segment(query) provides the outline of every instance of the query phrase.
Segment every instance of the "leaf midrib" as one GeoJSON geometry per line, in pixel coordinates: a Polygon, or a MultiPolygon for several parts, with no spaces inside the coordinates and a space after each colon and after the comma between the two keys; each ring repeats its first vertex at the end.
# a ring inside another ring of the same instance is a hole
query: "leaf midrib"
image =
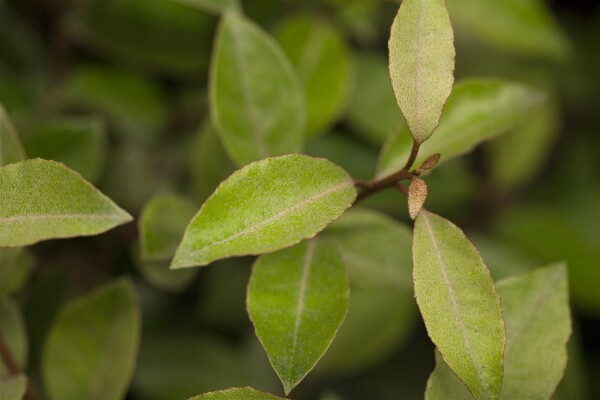
{"type": "Polygon", "coordinates": [[[0,223],[11,223],[25,221],[42,221],[46,220],[67,219],[78,219],[82,218],[91,219],[97,219],[120,220],[125,217],[123,215],[115,214],[34,214],[30,215],[15,216],[5,217],[0,217],[0,223]]]}

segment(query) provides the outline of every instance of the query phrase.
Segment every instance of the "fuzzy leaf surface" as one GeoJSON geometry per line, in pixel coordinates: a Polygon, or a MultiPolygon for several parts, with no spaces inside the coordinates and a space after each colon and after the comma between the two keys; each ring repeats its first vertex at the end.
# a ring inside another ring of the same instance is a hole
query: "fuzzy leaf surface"
{"type": "Polygon", "coordinates": [[[284,400],[283,398],[259,391],[249,387],[244,388],[234,388],[213,392],[207,393],[190,398],[189,400],[260,400],[284,400]]]}
{"type": "Polygon", "coordinates": [[[455,53],[452,26],[443,0],[404,0],[392,25],[389,42],[390,68],[390,75],[397,102],[405,118],[411,133],[416,142],[422,143],[429,138],[438,125],[444,105],[452,89],[454,81],[454,63],[455,53]]]}
{"type": "Polygon", "coordinates": [[[39,159],[35,159],[12,164],[0,169],[0,246],[22,246],[53,238],[63,238],[98,234],[130,221],[132,217],[81,177],[81,176],[60,163],[39,159]]]}
{"type": "Polygon", "coordinates": [[[57,400],[68,399],[101,398],[105,400],[118,400],[124,397],[130,382],[136,362],[141,330],[141,315],[132,284],[126,280],[120,280],[104,286],[73,300],[65,306],[56,319],[49,333],[42,360],[42,375],[49,398],[57,400]]]}
{"type": "Polygon", "coordinates": [[[447,220],[423,209],[416,218],[413,245],[413,273],[416,298],[429,335],[448,364],[466,385],[477,399],[497,399],[500,393],[503,373],[503,352],[506,339],[500,299],[490,275],[479,254],[460,229],[447,220]]]}
{"type": "Polygon", "coordinates": [[[286,394],[290,392],[314,367],[330,345],[347,312],[349,293],[347,276],[343,261],[337,249],[333,244],[313,239],[275,253],[261,256],[255,264],[248,288],[247,306],[250,317],[253,322],[258,336],[265,349],[274,368],[283,384],[286,394]]]}
{"type": "Polygon", "coordinates": [[[266,253],[290,246],[302,240],[313,236],[342,214],[352,203],[356,197],[356,190],[351,177],[342,169],[329,161],[301,155],[288,155],[254,162],[236,172],[219,186],[192,220],[175,255],[171,268],[179,268],[206,265],[217,259],[235,256],[266,253]]]}
{"type": "Polygon", "coordinates": [[[303,143],[306,120],[305,103],[301,86],[295,71],[278,44],[255,24],[236,12],[228,12],[222,19],[218,32],[212,59],[210,86],[213,124],[220,134],[226,149],[234,161],[241,165],[267,157],[300,151],[303,143]]]}

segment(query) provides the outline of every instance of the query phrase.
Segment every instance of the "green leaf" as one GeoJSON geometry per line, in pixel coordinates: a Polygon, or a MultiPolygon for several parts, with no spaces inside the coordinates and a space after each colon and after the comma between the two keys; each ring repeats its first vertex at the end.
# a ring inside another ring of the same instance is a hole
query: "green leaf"
{"type": "Polygon", "coordinates": [[[23,375],[18,375],[6,378],[0,378],[0,400],[21,400],[25,394],[27,382],[27,378],[23,375]]]}
{"type": "Polygon", "coordinates": [[[220,185],[215,192],[205,203],[189,225],[170,268],[179,268],[206,265],[215,260],[226,257],[271,252],[294,244],[313,236],[342,214],[355,201],[356,193],[352,178],[343,170],[325,159],[317,159],[302,155],[288,155],[255,162],[239,170],[220,185]]]}
{"type": "Polygon", "coordinates": [[[332,224],[322,233],[321,237],[332,240],[339,248],[349,272],[352,285],[358,287],[392,287],[412,290],[411,265],[412,265],[411,252],[412,232],[403,224],[383,214],[367,209],[354,209],[349,211],[337,221],[332,224]]]}
{"type": "Polygon", "coordinates": [[[452,26],[443,0],[403,0],[391,29],[389,44],[390,66],[390,76],[398,105],[404,115],[412,135],[416,142],[421,143],[428,139],[437,127],[446,101],[451,92],[454,81],[454,63],[455,53],[452,26]]]}
{"type": "Polygon", "coordinates": [[[340,254],[332,244],[313,239],[275,253],[261,256],[254,265],[248,288],[247,306],[249,315],[254,324],[257,335],[265,349],[274,368],[283,384],[286,395],[311,371],[330,345],[347,312],[349,292],[346,271],[340,254]]]}
{"type": "Polygon", "coordinates": [[[557,59],[564,59],[569,53],[569,43],[548,5],[542,0],[494,0],[483,2],[467,2],[460,0],[448,0],[447,4],[453,21],[456,21],[458,28],[464,28],[466,34],[515,53],[529,57],[534,56],[539,56],[557,59]]]}
{"type": "Polygon", "coordinates": [[[327,129],[340,115],[350,92],[351,69],[350,51],[344,40],[332,25],[313,16],[295,16],[283,21],[276,35],[279,42],[297,71],[303,87],[307,110],[307,131],[309,135],[324,133],[327,129]]]}
{"type": "MultiPolygon", "coordinates": [[[[20,309],[14,301],[10,300],[0,301],[0,333],[7,347],[15,362],[20,369],[26,369],[29,350],[28,345],[28,341],[25,323],[20,309]]],[[[2,358],[0,358],[0,379],[10,376],[8,368],[4,363],[2,358]]]]}
{"type": "Polygon", "coordinates": [[[354,89],[349,104],[347,116],[348,122],[355,132],[369,142],[376,145],[382,144],[390,135],[401,131],[405,124],[402,114],[398,108],[390,82],[388,66],[385,58],[377,54],[364,53],[357,56],[356,63],[356,72],[354,82],[354,89]]]}
{"type": "Polygon", "coordinates": [[[16,130],[10,119],[0,103],[0,167],[26,159],[27,157],[16,130]]]}
{"type": "Polygon", "coordinates": [[[35,124],[33,128],[25,132],[24,139],[24,145],[30,158],[42,158],[62,162],[68,167],[78,172],[87,180],[96,182],[102,170],[105,161],[107,146],[106,127],[102,120],[96,118],[76,117],[61,117],[35,124]]]}
{"type": "Polygon", "coordinates": [[[215,126],[220,134],[226,149],[234,161],[241,165],[270,156],[298,152],[302,148],[306,118],[305,105],[301,86],[292,66],[276,42],[252,22],[235,12],[228,12],[223,18],[218,30],[212,62],[210,84],[212,119],[215,126]]]}
{"type": "Polygon", "coordinates": [[[48,335],[41,366],[45,388],[50,399],[70,399],[101,398],[105,400],[120,399],[124,397],[133,373],[137,356],[141,326],[141,317],[133,286],[130,281],[122,279],[101,287],[72,301],[65,306],[56,319],[48,335]]]}
{"type": "Polygon", "coordinates": [[[430,337],[452,369],[467,386],[477,399],[497,399],[500,393],[503,371],[503,352],[505,341],[505,333],[500,300],[488,271],[476,250],[464,235],[461,230],[450,222],[432,213],[422,210],[415,222],[413,249],[415,296],[430,337]]]}
{"type": "Polygon", "coordinates": [[[384,361],[408,340],[416,325],[417,319],[417,310],[411,292],[396,289],[368,288],[352,287],[347,315],[332,344],[316,368],[317,373],[330,376],[351,376],[374,367],[384,361]]]}
{"type": "MultiPolygon", "coordinates": [[[[419,165],[428,157],[436,153],[441,153],[439,165],[450,159],[467,153],[480,143],[491,139],[516,127],[527,119],[534,108],[544,100],[540,93],[524,86],[506,81],[491,79],[470,79],[458,83],[448,100],[435,135],[421,146],[415,165],[419,165]]],[[[390,138],[380,156],[378,171],[378,176],[386,176],[402,168],[408,159],[412,145],[411,137],[406,130],[390,138]]]]}
{"type": "Polygon", "coordinates": [[[207,393],[188,399],[191,400],[263,400],[280,400],[284,399],[267,393],[261,392],[249,387],[245,388],[232,388],[215,392],[207,393]]]}
{"type": "MultiPolygon", "coordinates": [[[[507,338],[505,353],[505,372],[500,399],[550,399],[563,375],[567,362],[567,342],[571,333],[571,323],[568,299],[567,271],[564,263],[536,270],[522,276],[508,278],[499,282],[497,286],[502,299],[507,338]]],[[[429,380],[426,395],[427,400],[473,399],[466,387],[452,372],[445,362],[436,354],[437,365],[429,380]]]]}
{"type": "Polygon", "coordinates": [[[219,14],[231,9],[235,9],[240,7],[239,0],[171,0],[192,6],[196,7],[207,12],[219,14]]]}
{"type": "Polygon", "coordinates": [[[53,238],[63,238],[98,234],[130,221],[132,217],[74,172],[57,162],[36,159],[21,162],[0,168],[0,246],[22,246],[53,238]]]}
{"type": "Polygon", "coordinates": [[[140,242],[142,258],[148,260],[170,260],[173,256],[189,221],[193,217],[195,210],[193,203],[184,197],[174,194],[163,194],[155,197],[147,203],[142,212],[139,220],[140,242]]]}
{"type": "Polygon", "coordinates": [[[0,248],[0,303],[4,297],[5,298],[19,290],[25,283],[29,277],[33,268],[33,261],[31,255],[25,249],[18,247],[13,248],[0,248]]]}

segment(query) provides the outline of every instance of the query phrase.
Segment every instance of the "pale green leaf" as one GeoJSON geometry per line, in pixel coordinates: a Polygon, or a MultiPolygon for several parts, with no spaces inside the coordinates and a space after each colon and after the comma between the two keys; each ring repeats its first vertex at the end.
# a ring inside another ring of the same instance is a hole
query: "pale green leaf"
{"type": "Polygon", "coordinates": [[[405,123],[401,112],[398,108],[390,82],[388,65],[385,58],[377,54],[364,53],[356,56],[356,71],[354,79],[353,90],[348,109],[347,116],[348,123],[356,133],[371,143],[380,146],[390,135],[398,132],[405,128],[405,123]]]}
{"type": "MultiPolygon", "coordinates": [[[[0,333],[12,357],[19,368],[24,369],[27,365],[28,352],[29,352],[26,328],[21,311],[17,304],[11,300],[0,301],[0,333]]],[[[8,377],[10,374],[8,368],[4,363],[2,358],[0,358],[0,379],[8,377]]]]}
{"type": "Polygon", "coordinates": [[[4,298],[18,291],[26,282],[30,275],[33,268],[33,261],[31,256],[27,250],[19,247],[12,248],[0,248],[0,301],[4,298]]]}
{"type": "Polygon", "coordinates": [[[9,117],[0,103],[0,167],[26,159],[27,157],[16,130],[9,117]]]}
{"type": "Polygon", "coordinates": [[[56,319],[48,335],[42,360],[42,374],[48,397],[55,400],[72,399],[89,399],[100,398],[104,400],[120,399],[124,397],[130,382],[136,362],[141,330],[141,317],[133,286],[128,280],[119,280],[104,286],[73,300],[65,306],[56,319]]]}
{"type": "Polygon", "coordinates": [[[107,146],[106,127],[101,119],[85,117],[63,117],[48,120],[36,124],[30,129],[25,132],[23,141],[26,151],[30,158],[40,158],[62,162],[68,167],[78,172],[87,180],[96,181],[101,173],[105,161],[107,146]]]}
{"type": "Polygon", "coordinates": [[[330,225],[321,235],[337,244],[340,250],[349,273],[352,285],[359,287],[392,287],[412,290],[411,265],[412,267],[411,252],[412,232],[407,226],[383,214],[367,209],[354,209],[349,211],[337,221],[330,225]]]}
{"type": "Polygon", "coordinates": [[[141,254],[143,259],[157,261],[168,261],[172,259],[184,233],[186,226],[194,215],[196,208],[191,201],[184,197],[174,194],[162,194],[151,199],[146,205],[142,211],[139,221],[140,240],[141,254]]]}
{"type": "Polygon", "coordinates": [[[351,76],[350,52],[347,45],[335,28],[324,21],[317,18],[306,16],[295,16],[284,21],[277,34],[277,38],[292,63],[296,69],[303,87],[307,110],[307,134],[312,135],[323,133],[338,118],[346,102],[349,93],[351,76]]]}
{"type": "Polygon", "coordinates": [[[63,238],[98,234],[129,221],[133,218],[87,182],[78,174],[58,162],[35,159],[12,164],[0,169],[0,246],[22,246],[53,238],[63,238]]]}
{"type": "MultiPolygon", "coordinates": [[[[469,79],[457,84],[447,103],[435,134],[421,146],[415,165],[419,165],[428,157],[436,153],[441,153],[439,165],[450,159],[467,153],[480,143],[491,139],[516,127],[528,118],[532,110],[545,99],[541,94],[525,86],[505,81],[493,79],[469,79]]],[[[379,157],[378,176],[386,176],[402,168],[406,162],[411,151],[412,139],[406,130],[390,138],[379,157]]]]}
{"type": "Polygon", "coordinates": [[[512,51],[520,55],[530,56],[543,56],[552,58],[563,59],[569,54],[569,44],[567,38],[554,17],[549,5],[544,0],[495,0],[479,1],[447,0],[448,8],[452,17],[456,21],[457,29],[464,28],[466,34],[476,37],[503,49],[512,51]]]}
{"type": "Polygon", "coordinates": [[[343,170],[331,162],[302,155],[288,155],[259,161],[242,168],[221,184],[214,193],[205,203],[191,222],[177,251],[171,267],[178,268],[206,265],[215,260],[226,257],[271,252],[294,244],[313,236],[338,217],[353,203],[357,193],[352,178],[343,170]]]}
{"type": "Polygon", "coordinates": [[[287,394],[311,371],[330,345],[347,312],[349,292],[346,271],[341,257],[334,245],[314,239],[275,253],[261,256],[254,265],[248,288],[247,306],[250,317],[254,324],[257,335],[264,347],[274,368],[281,380],[287,394]]]}
{"type": "Polygon", "coordinates": [[[240,8],[239,0],[171,0],[192,6],[196,7],[207,12],[213,13],[217,14],[222,13],[230,9],[240,8]]]}
{"type": "Polygon", "coordinates": [[[500,393],[503,371],[503,353],[505,341],[505,333],[500,300],[488,271],[476,250],[464,235],[461,230],[450,222],[432,213],[422,210],[416,220],[413,245],[413,271],[415,295],[429,335],[447,363],[467,386],[477,399],[497,399],[500,393]]]}
{"type": "Polygon", "coordinates": [[[319,363],[316,369],[316,373],[332,376],[351,376],[380,364],[407,341],[416,325],[417,319],[417,309],[411,292],[396,289],[368,288],[351,287],[351,292],[348,313],[331,346],[319,363]]]}
{"type": "Polygon", "coordinates": [[[24,375],[18,375],[14,376],[5,378],[0,378],[0,400],[22,400],[26,390],[27,380],[24,375]]]}
{"type": "Polygon", "coordinates": [[[131,257],[136,267],[145,280],[153,286],[164,291],[175,292],[179,292],[191,284],[197,275],[198,270],[190,269],[172,270],[169,268],[170,264],[170,259],[166,260],[147,260],[141,258],[139,246],[131,246],[131,257]]]}
{"type": "MultiPolygon", "coordinates": [[[[507,338],[505,353],[505,372],[500,399],[550,399],[563,376],[567,362],[567,342],[571,333],[571,323],[568,299],[567,273],[565,265],[559,264],[530,272],[522,276],[508,278],[499,282],[497,286],[502,299],[507,338]]],[[[426,397],[427,400],[443,400],[472,399],[466,387],[452,372],[445,362],[436,354],[437,365],[429,380],[426,397]]]]}
{"type": "Polygon", "coordinates": [[[438,125],[444,105],[452,89],[454,78],[454,63],[455,53],[452,26],[443,0],[403,0],[391,29],[389,44],[390,66],[390,75],[397,102],[406,120],[411,133],[416,142],[421,143],[429,138],[438,125]]]}
{"type": "Polygon", "coordinates": [[[236,12],[229,12],[224,15],[219,28],[212,58],[210,87],[212,119],[215,126],[220,134],[226,149],[234,161],[241,165],[270,156],[297,152],[302,148],[306,118],[305,105],[301,85],[291,64],[276,42],[252,22],[236,12]]]}
{"type": "Polygon", "coordinates": [[[232,388],[215,392],[207,393],[188,399],[190,400],[283,400],[283,398],[259,391],[249,387],[244,388],[232,388]]]}

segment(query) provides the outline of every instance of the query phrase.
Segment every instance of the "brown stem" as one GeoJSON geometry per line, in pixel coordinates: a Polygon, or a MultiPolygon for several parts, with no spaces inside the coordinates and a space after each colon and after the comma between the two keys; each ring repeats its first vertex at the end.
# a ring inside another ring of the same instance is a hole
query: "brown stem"
{"type": "MultiPolygon", "coordinates": [[[[1,328],[0,331],[0,358],[8,370],[10,376],[20,375],[22,372],[16,361],[12,355],[2,335],[1,328]]],[[[32,400],[41,400],[42,398],[40,394],[32,384],[28,378],[27,383],[25,395],[25,399],[32,400]]]]}

